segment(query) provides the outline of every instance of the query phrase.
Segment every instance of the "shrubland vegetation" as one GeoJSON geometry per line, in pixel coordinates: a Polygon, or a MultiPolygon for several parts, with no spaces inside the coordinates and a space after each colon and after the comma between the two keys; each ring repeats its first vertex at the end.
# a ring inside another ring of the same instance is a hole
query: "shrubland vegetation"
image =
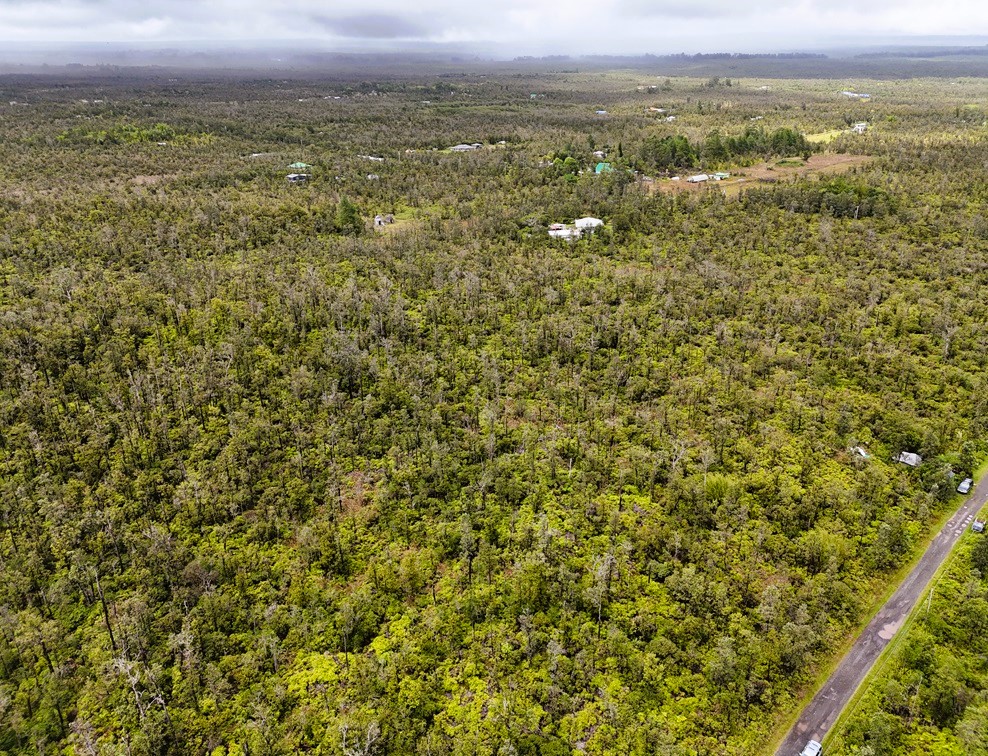
{"type": "MultiPolygon", "coordinates": [[[[730,88],[657,72],[398,78],[376,81],[92,78],[59,88],[49,78],[5,78],[0,142],[0,751],[12,753],[689,754],[758,752],[776,722],[951,501],[955,474],[971,472],[985,450],[988,146],[980,81],[867,82],[873,101],[847,102],[842,81],[732,80],[730,88]],[[728,200],[718,191],[654,193],[629,171],[669,145],[689,146],[701,166],[809,150],[800,134],[872,122],[868,135],[843,135],[826,148],[876,156],[856,172],[758,188],[728,200]],[[606,228],[572,244],[548,238],[546,225],[587,215],[605,219],[606,228]],[[312,163],[308,185],[287,185],[288,164],[312,163]],[[902,449],[925,456],[917,471],[891,462],[902,449]],[[380,233],[368,228],[375,213],[395,213],[399,222],[380,233]],[[678,116],[671,124],[645,113],[658,104],[678,116]],[[484,149],[456,155],[442,148],[480,141],[484,149]],[[600,149],[616,170],[592,175],[600,149]],[[714,133],[727,154],[707,152],[714,133]]],[[[959,662],[935,679],[953,705],[945,722],[964,721],[979,683],[959,662]]]]}

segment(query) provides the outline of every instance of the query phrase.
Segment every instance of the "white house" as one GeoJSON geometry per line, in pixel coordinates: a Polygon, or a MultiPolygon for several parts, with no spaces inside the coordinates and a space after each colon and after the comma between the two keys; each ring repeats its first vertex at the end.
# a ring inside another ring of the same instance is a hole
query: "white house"
{"type": "Polygon", "coordinates": [[[687,178],[687,182],[692,183],[701,183],[710,180],[710,176],[707,174],[697,174],[687,178]]]}
{"type": "MultiPolygon", "coordinates": [[[[577,228],[564,227],[560,228],[550,228],[548,231],[549,236],[555,238],[560,238],[569,240],[578,239],[581,235],[581,230],[577,228]]],[[[563,225],[561,224],[552,224],[555,225],[563,225]]]]}
{"type": "Polygon", "coordinates": [[[452,152],[462,152],[471,151],[479,149],[483,145],[477,144],[459,144],[449,148],[452,152]]]}
{"type": "Polygon", "coordinates": [[[602,220],[592,217],[586,217],[575,220],[574,224],[577,229],[591,231],[595,230],[595,229],[604,225],[602,220]]]}

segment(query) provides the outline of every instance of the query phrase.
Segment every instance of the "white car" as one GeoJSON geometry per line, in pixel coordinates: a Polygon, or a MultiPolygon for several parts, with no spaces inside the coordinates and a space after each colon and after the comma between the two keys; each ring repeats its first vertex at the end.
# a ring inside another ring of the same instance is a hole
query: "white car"
{"type": "Polygon", "coordinates": [[[957,487],[957,492],[962,494],[966,494],[970,491],[973,481],[971,478],[965,478],[957,487]]]}
{"type": "Polygon", "coordinates": [[[806,745],[800,754],[800,756],[821,756],[822,752],[822,746],[818,741],[810,740],[806,745]]]}

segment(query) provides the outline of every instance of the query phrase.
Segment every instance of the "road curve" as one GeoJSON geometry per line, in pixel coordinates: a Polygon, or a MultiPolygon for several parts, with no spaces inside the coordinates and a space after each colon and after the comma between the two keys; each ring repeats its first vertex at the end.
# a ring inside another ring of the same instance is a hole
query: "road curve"
{"type": "Polygon", "coordinates": [[[988,498],[988,475],[984,477],[935,538],[916,566],[862,632],[826,682],[806,707],[776,752],[776,756],[798,756],[808,740],[822,740],[884,649],[904,622],[913,608],[926,594],[926,589],[938,569],[988,498]]]}

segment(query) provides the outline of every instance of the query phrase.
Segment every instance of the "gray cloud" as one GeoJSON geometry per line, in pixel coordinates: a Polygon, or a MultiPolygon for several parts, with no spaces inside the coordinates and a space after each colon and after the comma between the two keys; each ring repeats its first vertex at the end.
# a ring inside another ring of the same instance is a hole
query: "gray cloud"
{"type": "Polygon", "coordinates": [[[866,15],[897,9],[904,15],[914,11],[903,7],[911,3],[900,0],[870,0],[865,6],[858,0],[749,0],[742,2],[735,0],[616,0],[615,7],[617,11],[631,16],[645,18],[659,18],[663,17],[709,19],[756,16],[760,16],[768,22],[777,14],[800,14],[808,17],[825,15],[850,10],[866,15]]]}
{"type": "Polygon", "coordinates": [[[467,3],[457,0],[339,0],[21,0],[0,0],[0,55],[3,41],[27,44],[118,41],[132,42],[296,40],[364,49],[393,48],[402,41],[481,46],[498,54],[691,52],[730,51],[749,52],[812,46],[856,38],[898,35],[969,34],[972,29],[988,30],[988,5],[979,0],[868,0],[645,0],[499,0],[497,4],[467,3]]]}
{"type": "Polygon", "coordinates": [[[350,38],[379,39],[396,39],[400,38],[419,39],[429,37],[427,29],[421,25],[395,14],[383,13],[371,13],[334,18],[323,15],[312,15],[312,20],[327,30],[339,36],[350,38]]]}
{"type": "Polygon", "coordinates": [[[653,19],[662,18],[685,19],[708,19],[743,16],[748,16],[761,12],[766,2],[737,2],[733,0],[666,0],[662,2],[655,2],[648,0],[618,0],[616,8],[620,13],[631,17],[653,19]]]}

